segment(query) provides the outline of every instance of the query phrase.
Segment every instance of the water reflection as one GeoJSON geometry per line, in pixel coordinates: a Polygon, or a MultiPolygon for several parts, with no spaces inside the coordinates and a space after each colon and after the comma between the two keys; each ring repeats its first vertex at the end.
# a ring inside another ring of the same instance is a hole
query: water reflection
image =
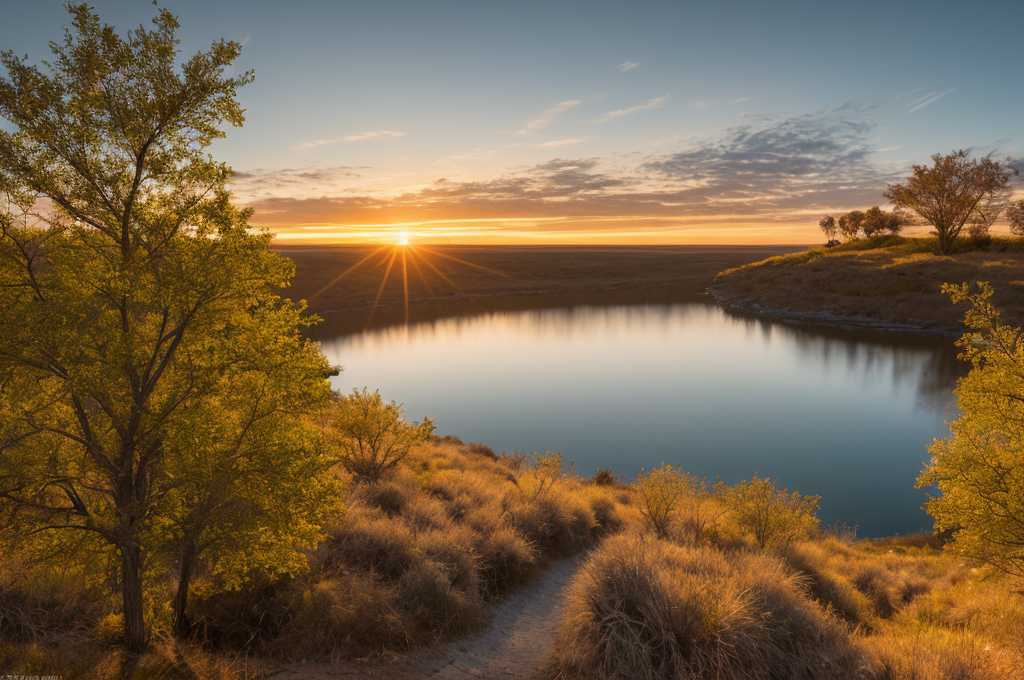
{"type": "Polygon", "coordinates": [[[439,432],[485,443],[497,450],[560,450],[584,472],[606,466],[628,476],[664,460],[731,483],[757,472],[804,493],[822,493],[822,519],[860,525],[861,536],[904,533],[929,527],[929,518],[919,509],[924,497],[912,487],[932,437],[946,436],[952,388],[962,371],[951,340],[866,332],[794,327],[727,315],[711,304],[689,303],[494,312],[333,338],[322,342],[329,359],[346,367],[334,384],[343,391],[366,385],[404,404],[408,417],[435,416],[439,432]]]}

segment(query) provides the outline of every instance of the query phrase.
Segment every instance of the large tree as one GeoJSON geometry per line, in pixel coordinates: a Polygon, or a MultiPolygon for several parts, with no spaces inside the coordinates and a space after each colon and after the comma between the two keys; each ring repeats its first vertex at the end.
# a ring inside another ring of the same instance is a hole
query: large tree
{"type": "Polygon", "coordinates": [[[918,487],[936,486],[942,494],[927,501],[926,509],[935,519],[935,529],[952,531],[954,538],[953,547],[962,553],[990,563],[1001,569],[1024,577],[1024,447],[1024,337],[1021,330],[1002,324],[998,311],[991,303],[992,288],[982,282],[973,293],[967,285],[943,287],[956,302],[967,302],[971,305],[965,317],[969,330],[959,342],[964,358],[972,363],[971,371],[958,382],[955,392],[962,415],[952,423],[950,437],[936,441],[929,449],[933,457],[918,479],[918,487]]]}
{"type": "Polygon", "coordinates": [[[884,195],[898,209],[906,209],[916,213],[934,228],[939,241],[940,253],[950,255],[954,243],[963,228],[986,200],[1004,191],[1015,172],[1013,168],[994,160],[989,156],[978,159],[971,159],[969,151],[959,150],[946,155],[936,154],[932,156],[933,166],[913,164],[911,176],[904,182],[889,185],[884,195]]]}
{"type": "MultiPolygon", "coordinates": [[[[68,6],[72,22],[62,42],[51,44],[55,58],[41,69],[7,51],[1,55],[9,77],[0,79],[0,114],[9,124],[0,134],[0,188],[9,200],[0,222],[0,504],[8,529],[58,536],[81,531],[95,537],[118,567],[127,647],[137,650],[147,644],[142,567],[175,540],[182,550],[216,544],[215,529],[232,507],[257,518],[272,515],[281,498],[245,499],[241,492],[274,494],[273,475],[299,473],[323,482],[326,461],[297,434],[303,412],[318,410],[329,397],[326,360],[300,334],[301,310],[275,293],[292,275],[292,265],[269,249],[270,235],[251,232],[247,212],[233,207],[226,186],[231,170],[204,153],[226,124],[239,126],[244,115],[234,95],[253,75],[228,76],[241,46],[224,40],[178,64],[177,19],[160,9],[150,30],[140,27],[123,38],[84,4],[68,6]],[[225,483],[203,489],[207,472],[225,483]],[[291,378],[302,384],[284,389],[291,378]]],[[[299,542],[309,542],[316,531],[300,530],[299,542]]],[[[239,529],[259,538],[249,519],[239,529]]]]}

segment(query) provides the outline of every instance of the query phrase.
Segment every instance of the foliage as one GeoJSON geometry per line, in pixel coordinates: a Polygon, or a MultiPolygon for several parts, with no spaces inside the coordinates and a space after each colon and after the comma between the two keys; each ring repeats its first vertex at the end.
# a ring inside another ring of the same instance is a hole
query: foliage
{"type": "Polygon", "coordinates": [[[841,216],[838,221],[838,228],[843,237],[849,241],[855,240],[858,236],[860,230],[865,216],[865,212],[855,210],[841,216]]]}
{"type": "Polygon", "coordinates": [[[778,490],[770,478],[761,479],[755,474],[750,481],[744,480],[730,488],[720,482],[715,486],[716,493],[724,500],[731,511],[733,521],[744,531],[750,533],[761,548],[785,546],[796,539],[808,536],[818,525],[816,514],[821,496],[805,496],[793,491],[792,495],[786,489],[778,490]]]}
{"type": "Polygon", "coordinates": [[[896,212],[883,211],[879,207],[875,206],[870,208],[864,213],[864,217],[861,226],[866,237],[870,238],[888,233],[888,234],[897,235],[901,229],[904,222],[903,216],[896,212]]]}
{"type": "Polygon", "coordinates": [[[1021,330],[1001,323],[999,311],[991,304],[992,286],[980,281],[973,291],[967,284],[945,286],[953,301],[970,303],[964,319],[969,330],[959,341],[962,358],[971,362],[971,371],[958,382],[955,392],[962,415],[952,423],[950,436],[930,445],[931,460],[918,479],[918,487],[936,486],[942,494],[927,501],[926,510],[936,519],[935,531],[952,530],[954,537],[953,548],[964,554],[990,563],[1002,570],[1024,576],[1024,467],[1020,464],[1024,453],[1024,340],[1021,330]]]}
{"type": "MultiPolygon", "coordinates": [[[[301,337],[302,310],[275,294],[291,277],[292,265],[269,249],[269,234],[249,232],[248,213],[233,207],[226,186],[231,170],[204,153],[226,123],[240,125],[244,117],[234,95],[253,75],[227,76],[241,46],[222,40],[177,66],[177,21],[167,10],[158,11],[152,31],[141,27],[122,38],[85,5],[68,5],[72,24],[44,72],[6,51],[0,58],[10,78],[0,78],[0,114],[10,125],[0,132],[0,187],[8,196],[8,212],[0,218],[0,507],[7,528],[51,538],[44,550],[70,545],[68,535],[83,531],[95,539],[87,559],[107,559],[119,585],[127,646],[139,650],[147,640],[145,609],[161,596],[143,580],[190,550],[193,563],[210,550],[211,565],[230,582],[249,569],[294,570],[300,562],[297,546],[311,544],[319,533],[320,511],[300,499],[306,485],[330,492],[325,467],[302,431],[302,414],[316,410],[329,399],[328,366],[313,344],[301,337]]],[[[188,575],[179,567],[180,595],[187,596],[188,575]]]]}
{"type": "Polygon", "coordinates": [[[327,417],[327,427],[328,439],[333,448],[336,461],[352,474],[363,480],[376,481],[393,468],[408,454],[412,446],[429,438],[434,429],[432,418],[425,418],[418,424],[405,423],[401,406],[393,401],[386,405],[378,392],[371,393],[365,388],[361,391],[354,389],[351,395],[334,399],[327,417]]]}
{"type": "Polygon", "coordinates": [[[1011,197],[1013,192],[1011,187],[1007,185],[993,190],[984,196],[975,208],[969,220],[969,235],[975,238],[987,236],[990,229],[1009,206],[1011,197]]]}
{"type": "Polygon", "coordinates": [[[835,218],[831,215],[827,215],[819,221],[819,226],[825,235],[828,243],[831,244],[835,239],[838,228],[835,218]]]}
{"type": "Polygon", "coordinates": [[[647,471],[642,470],[637,479],[637,488],[640,498],[639,510],[650,528],[654,530],[659,538],[667,537],[674,515],[687,500],[704,491],[702,481],[677,468],[662,462],[662,465],[647,471]]]}
{"type": "Polygon", "coordinates": [[[912,174],[905,182],[889,185],[884,195],[899,209],[906,209],[916,213],[935,229],[941,254],[948,255],[965,224],[977,214],[979,206],[1005,190],[1015,169],[992,159],[990,155],[977,160],[969,158],[969,151],[959,150],[946,155],[936,154],[932,156],[933,166],[912,165],[912,174]]]}
{"type": "Polygon", "coordinates": [[[1020,199],[1009,203],[1006,210],[1011,233],[1018,236],[1024,236],[1024,199],[1020,199]]]}

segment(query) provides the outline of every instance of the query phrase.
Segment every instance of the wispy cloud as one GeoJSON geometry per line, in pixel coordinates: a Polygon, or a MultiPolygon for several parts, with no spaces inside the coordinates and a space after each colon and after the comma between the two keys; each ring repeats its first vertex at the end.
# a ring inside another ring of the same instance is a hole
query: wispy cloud
{"type": "Polygon", "coordinates": [[[352,142],[379,137],[401,137],[406,136],[406,132],[383,130],[346,136],[341,138],[311,140],[303,142],[291,148],[297,150],[302,150],[315,148],[340,142],[352,142]]]}
{"type": "Polygon", "coordinates": [[[644,104],[624,109],[621,109],[609,112],[596,119],[595,122],[606,122],[622,116],[628,115],[639,111],[657,108],[668,98],[668,94],[664,96],[650,99],[644,104]]]}
{"type": "Polygon", "coordinates": [[[564,112],[580,104],[581,100],[566,100],[555,105],[555,106],[543,111],[536,117],[528,121],[524,127],[516,132],[517,135],[526,135],[535,133],[545,127],[559,115],[564,112]]]}
{"type": "Polygon", "coordinates": [[[708,100],[704,101],[697,101],[692,103],[691,106],[695,108],[705,108],[715,103],[715,100],[708,100]]]}
{"type": "Polygon", "coordinates": [[[935,102],[936,101],[953,92],[956,88],[954,87],[940,93],[932,92],[910,103],[912,107],[907,112],[908,114],[916,111],[935,102]]]}
{"type": "Polygon", "coordinates": [[[342,138],[343,141],[348,142],[352,142],[381,137],[401,137],[406,136],[407,133],[400,131],[381,130],[347,136],[342,138]]]}
{"type": "Polygon", "coordinates": [[[729,102],[731,104],[735,104],[745,102],[750,100],[750,96],[744,96],[735,99],[729,102]]]}
{"type": "Polygon", "coordinates": [[[627,61],[614,68],[619,72],[625,72],[634,69],[639,66],[638,62],[627,61]]]}
{"type": "MultiPolygon", "coordinates": [[[[819,213],[881,204],[885,184],[898,180],[907,171],[900,163],[879,159],[872,137],[875,126],[872,107],[847,104],[840,108],[787,117],[752,117],[718,135],[686,143],[670,152],[655,151],[602,158],[556,159],[543,164],[512,169],[492,179],[472,181],[443,180],[385,191],[374,190],[363,168],[323,168],[313,178],[296,172],[239,174],[237,190],[246,195],[259,223],[285,225],[382,223],[415,214],[425,219],[560,219],[570,217],[617,220],[626,215],[644,219],[742,219],[753,223],[802,222],[819,213]],[[335,182],[334,192],[324,185],[335,182]]],[[[549,149],[576,144],[585,138],[568,138],[535,145],[549,149]]]]}
{"type": "Polygon", "coordinates": [[[566,146],[581,143],[587,141],[588,138],[584,137],[580,138],[573,138],[558,140],[554,140],[538,144],[537,147],[542,148],[548,148],[566,146]]]}

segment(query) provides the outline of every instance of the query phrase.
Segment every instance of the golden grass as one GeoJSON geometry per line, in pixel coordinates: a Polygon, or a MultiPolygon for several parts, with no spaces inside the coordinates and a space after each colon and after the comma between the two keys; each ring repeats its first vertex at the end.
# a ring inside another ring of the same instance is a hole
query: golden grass
{"type": "Polygon", "coordinates": [[[907,238],[887,236],[855,241],[831,249],[815,248],[799,253],[780,256],[721,272],[715,282],[715,286],[739,298],[735,303],[745,306],[756,303],[763,309],[774,310],[778,313],[821,313],[842,317],[863,317],[883,323],[906,324],[926,329],[962,330],[962,311],[952,305],[940,289],[944,282],[958,283],[984,280],[992,282],[996,291],[995,304],[1005,312],[1004,322],[1024,326],[1024,286],[1019,285],[1020,273],[1024,260],[1024,239],[962,239],[956,252],[950,256],[937,255],[937,240],[933,238],[907,238]]]}
{"type": "Polygon", "coordinates": [[[376,483],[349,479],[345,513],[329,529],[330,538],[309,556],[310,574],[225,592],[204,591],[200,578],[192,612],[201,632],[195,642],[170,641],[157,618],[154,645],[144,656],[129,660],[118,647],[119,615],[91,569],[43,570],[6,558],[0,569],[0,673],[59,674],[66,678],[154,677],[215,679],[264,677],[282,662],[371,658],[464,635],[482,626],[499,599],[525,584],[552,559],[596,545],[570,587],[554,650],[543,671],[548,678],[860,678],[882,680],[1024,678],[1024,597],[1013,580],[942,551],[938,538],[926,536],[854,541],[811,529],[802,539],[760,547],[724,487],[687,494],[673,512],[660,540],[641,511],[641,490],[605,474],[599,483],[567,473],[556,456],[498,456],[484,446],[435,438],[415,448],[397,469],[376,483]]]}

